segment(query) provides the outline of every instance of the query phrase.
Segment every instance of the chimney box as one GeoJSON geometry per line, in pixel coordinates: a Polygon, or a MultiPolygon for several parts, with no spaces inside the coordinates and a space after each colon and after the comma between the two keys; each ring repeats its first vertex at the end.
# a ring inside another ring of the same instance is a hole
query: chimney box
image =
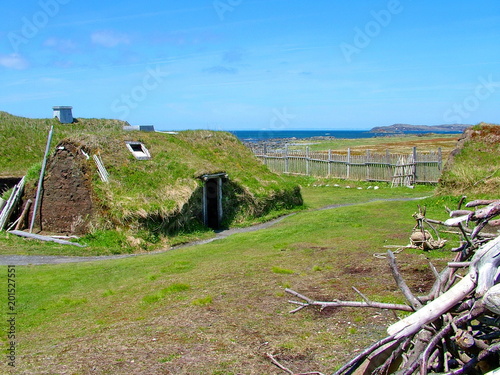
{"type": "Polygon", "coordinates": [[[53,109],[53,117],[57,117],[60,122],[64,124],[73,123],[72,108],[71,106],[54,106],[53,109]]]}

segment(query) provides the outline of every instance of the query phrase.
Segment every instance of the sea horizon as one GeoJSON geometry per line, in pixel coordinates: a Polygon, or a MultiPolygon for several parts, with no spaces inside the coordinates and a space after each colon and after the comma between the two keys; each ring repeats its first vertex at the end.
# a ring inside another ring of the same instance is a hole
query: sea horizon
{"type": "MultiPolygon", "coordinates": [[[[349,139],[370,138],[403,135],[408,135],[429,134],[429,131],[414,131],[400,132],[384,133],[372,132],[369,130],[228,130],[231,133],[241,140],[250,142],[255,141],[260,141],[276,139],[304,139],[318,137],[329,137],[341,139],[349,139]]],[[[459,134],[462,132],[431,132],[437,134],[459,134]]]]}

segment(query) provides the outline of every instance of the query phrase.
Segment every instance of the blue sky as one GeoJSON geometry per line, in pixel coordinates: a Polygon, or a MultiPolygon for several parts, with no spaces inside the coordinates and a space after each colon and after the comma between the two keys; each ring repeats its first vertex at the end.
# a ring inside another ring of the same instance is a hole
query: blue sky
{"type": "Polygon", "coordinates": [[[0,110],[26,117],[51,117],[53,105],[72,105],[74,117],[119,118],[133,124],[154,124],[157,129],[268,130],[312,129],[355,130],[399,123],[424,124],[500,122],[500,2],[496,0],[459,1],[375,0],[344,1],[336,0],[238,0],[132,1],[25,0],[3,2],[0,32],[0,110]]]}

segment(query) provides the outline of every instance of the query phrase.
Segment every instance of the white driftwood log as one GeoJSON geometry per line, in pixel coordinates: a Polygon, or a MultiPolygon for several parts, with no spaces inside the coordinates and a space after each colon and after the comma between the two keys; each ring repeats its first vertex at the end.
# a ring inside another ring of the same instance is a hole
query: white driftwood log
{"type": "Polygon", "coordinates": [[[54,242],[65,245],[70,245],[80,247],[86,247],[86,245],[84,245],[77,243],[58,239],[46,236],[30,233],[18,230],[13,230],[8,232],[21,237],[22,237],[34,239],[43,241],[54,242]]]}
{"type": "Polygon", "coordinates": [[[9,221],[11,215],[20,200],[23,193],[26,179],[24,176],[14,188],[13,191],[1,213],[0,214],[0,230],[3,230],[7,225],[9,221]]]}
{"type": "Polygon", "coordinates": [[[478,249],[473,257],[469,273],[459,282],[446,292],[411,315],[388,327],[387,331],[389,335],[394,335],[396,339],[414,334],[422,328],[422,326],[433,321],[449,310],[458,303],[475,289],[477,296],[481,296],[494,285],[496,279],[498,274],[498,268],[500,264],[500,235],[493,240],[489,241],[478,249]]]}
{"type": "Polygon", "coordinates": [[[483,298],[483,303],[486,308],[491,311],[495,313],[500,315],[500,284],[497,284],[489,289],[485,294],[483,298]]]}
{"type": "Polygon", "coordinates": [[[474,281],[477,283],[476,294],[478,296],[482,296],[489,289],[493,286],[498,275],[500,263],[500,235],[494,239],[481,246],[476,252],[472,259],[470,270],[474,281]]]}
{"type": "Polygon", "coordinates": [[[446,292],[411,315],[399,321],[388,327],[387,331],[389,335],[394,335],[394,338],[397,339],[414,334],[420,330],[422,326],[431,322],[438,318],[450,309],[473,291],[476,285],[469,273],[458,283],[446,292]]]}

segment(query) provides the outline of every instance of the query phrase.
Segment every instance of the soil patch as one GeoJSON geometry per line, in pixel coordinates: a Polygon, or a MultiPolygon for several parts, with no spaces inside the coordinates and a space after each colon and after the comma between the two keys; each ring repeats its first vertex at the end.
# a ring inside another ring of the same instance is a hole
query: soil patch
{"type": "MultiPolygon", "coordinates": [[[[91,197],[91,183],[84,156],[81,152],[79,147],[71,143],[65,143],[59,145],[54,155],[49,161],[45,178],[43,184],[44,191],[37,223],[44,232],[53,232],[65,234],[85,234],[88,230],[87,225],[93,213],[93,203],[91,197]]],[[[36,192],[31,189],[32,200],[34,201],[36,192]]]]}

